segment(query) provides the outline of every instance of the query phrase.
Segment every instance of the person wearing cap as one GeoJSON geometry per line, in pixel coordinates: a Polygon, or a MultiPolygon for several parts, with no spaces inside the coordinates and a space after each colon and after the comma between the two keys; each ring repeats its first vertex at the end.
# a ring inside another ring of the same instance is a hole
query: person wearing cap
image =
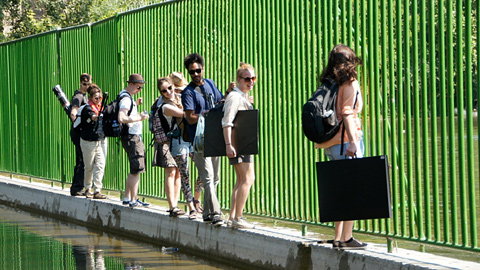
{"type": "Polygon", "coordinates": [[[88,101],[86,96],[87,90],[90,86],[92,82],[91,75],[87,73],[80,74],[80,88],[74,92],[73,98],[72,96],[70,119],[71,117],[72,124],[70,132],[70,137],[75,147],[75,154],[76,158],[75,161],[74,174],[72,180],[72,184],[70,188],[70,192],[72,196],[85,196],[84,185],[84,172],[85,168],[83,159],[83,155],[80,144],[80,134],[77,130],[73,128],[73,123],[76,119],[79,108],[87,103],[88,101]]]}
{"type": "Polygon", "coordinates": [[[130,171],[127,177],[125,189],[125,194],[123,202],[124,205],[129,205],[131,208],[140,206],[147,207],[151,204],[143,202],[138,199],[138,192],[140,176],[145,170],[145,148],[142,139],[142,122],[150,117],[147,112],[138,113],[137,106],[143,103],[143,99],[140,97],[134,103],[133,96],[141,92],[146,82],[141,74],[130,74],[127,88],[123,90],[119,93],[119,97],[122,98],[119,103],[119,108],[120,108],[118,117],[120,124],[127,124],[129,131],[121,135],[122,145],[128,156],[130,167],[130,171]],[[131,112],[129,115],[128,113],[131,108],[131,112]]]}
{"type": "MultiPolygon", "coordinates": [[[[188,71],[192,80],[182,92],[182,103],[184,108],[185,116],[187,120],[187,127],[189,136],[192,142],[195,135],[198,121],[200,114],[203,114],[213,108],[213,106],[221,100],[223,96],[215,84],[213,80],[209,79],[203,78],[204,68],[204,58],[200,55],[196,53],[187,56],[184,61],[184,66],[188,71]]],[[[219,226],[224,223],[221,217],[221,211],[216,192],[215,184],[219,179],[219,157],[204,157],[203,153],[195,153],[193,158],[199,174],[203,183],[204,193],[203,221],[207,223],[211,223],[215,226],[219,226]]]]}

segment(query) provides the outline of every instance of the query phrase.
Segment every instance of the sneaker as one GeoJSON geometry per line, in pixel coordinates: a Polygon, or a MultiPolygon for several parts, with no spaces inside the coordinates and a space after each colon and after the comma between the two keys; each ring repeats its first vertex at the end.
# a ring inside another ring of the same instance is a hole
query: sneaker
{"type": "Polygon", "coordinates": [[[130,201],[131,200],[123,200],[122,203],[124,205],[129,205],[130,201]]]}
{"type": "Polygon", "coordinates": [[[189,220],[195,220],[197,215],[197,211],[195,210],[191,210],[189,214],[189,220]]]}
{"type": "Polygon", "coordinates": [[[150,205],[150,203],[143,202],[138,199],[136,201],[139,205],[140,206],[145,207],[149,207],[150,205]]]}
{"type": "Polygon", "coordinates": [[[255,227],[255,225],[246,221],[245,219],[239,218],[238,221],[234,219],[232,222],[232,228],[243,229],[254,229],[255,227]]]}
{"type": "Polygon", "coordinates": [[[220,226],[224,224],[224,222],[221,218],[220,215],[215,215],[212,220],[212,225],[216,227],[220,226]]]}
{"type": "Polygon", "coordinates": [[[138,207],[141,205],[136,201],[130,201],[129,203],[129,207],[132,208],[138,207]]]}
{"type": "Polygon", "coordinates": [[[213,218],[209,216],[210,217],[205,217],[203,218],[203,222],[209,224],[207,223],[212,223],[213,222],[213,218]]]}
{"type": "Polygon", "coordinates": [[[232,222],[234,221],[230,220],[226,220],[228,221],[226,223],[227,227],[232,227],[232,222]]]}
{"type": "Polygon", "coordinates": [[[170,213],[169,216],[172,217],[176,217],[180,215],[184,215],[185,213],[186,212],[182,210],[177,207],[175,207],[171,209],[169,213],[170,213]]]}
{"type": "Polygon", "coordinates": [[[351,239],[345,242],[340,242],[340,248],[343,249],[347,250],[348,249],[354,249],[361,250],[366,249],[366,248],[368,244],[366,243],[361,242],[357,240],[352,237],[351,239]]]}
{"type": "Polygon", "coordinates": [[[85,192],[82,190],[79,191],[71,193],[71,196],[85,196],[85,192]]]}

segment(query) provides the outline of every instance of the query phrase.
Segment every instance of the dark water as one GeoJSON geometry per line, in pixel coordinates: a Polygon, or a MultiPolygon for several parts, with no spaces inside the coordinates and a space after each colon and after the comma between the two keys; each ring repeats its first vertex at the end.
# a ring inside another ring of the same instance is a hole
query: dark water
{"type": "Polygon", "coordinates": [[[156,246],[126,239],[80,226],[64,222],[5,206],[0,204],[0,269],[82,269],[193,269],[202,269],[206,270],[215,269],[237,269],[232,267],[209,261],[184,253],[180,250],[176,252],[168,251],[162,251],[162,244],[156,246]]]}

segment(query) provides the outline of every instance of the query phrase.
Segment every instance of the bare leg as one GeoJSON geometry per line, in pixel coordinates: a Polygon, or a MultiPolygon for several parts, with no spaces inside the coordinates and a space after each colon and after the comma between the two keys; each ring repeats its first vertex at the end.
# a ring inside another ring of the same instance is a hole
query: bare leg
{"type": "Polygon", "coordinates": [[[179,205],[178,204],[179,199],[180,195],[181,185],[181,175],[179,170],[178,169],[175,171],[174,188],[174,198],[175,206],[179,205]]]}
{"type": "Polygon", "coordinates": [[[165,169],[165,190],[170,210],[171,209],[177,205],[177,201],[175,201],[175,181],[176,171],[177,167],[168,167],[166,168],[165,169]]]}
{"type": "Polygon", "coordinates": [[[352,237],[352,233],[353,229],[354,221],[344,221],[343,228],[342,237],[342,241],[347,241],[351,239],[352,237]]]}
{"type": "Polygon", "coordinates": [[[255,180],[254,167],[253,163],[239,163],[234,166],[236,173],[237,178],[236,183],[234,188],[234,192],[232,195],[232,199],[234,196],[234,202],[231,204],[235,206],[235,210],[232,214],[234,219],[237,219],[242,216],[243,212],[251,187],[255,180]]]}
{"type": "Polygon", "coordinates": [[[129,197],[132,202],[137,200],[139,183],[140,177],[140,173],[136,173],[138,174],[128,174],[126,183],[125,192],[125,197],[129,197]]]}

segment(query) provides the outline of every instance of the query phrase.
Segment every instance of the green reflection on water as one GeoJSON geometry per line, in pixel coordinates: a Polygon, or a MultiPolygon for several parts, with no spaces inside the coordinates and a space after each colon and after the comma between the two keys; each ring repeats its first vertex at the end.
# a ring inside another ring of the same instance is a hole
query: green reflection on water
{"type": "Polygon", "coordinates": [[[0,269],[102,269],[202,269],[206,270],[215,269],[237,269],[235,268],[204,260],[200,258],[180,252],[170,253],[163,253],[160,246],[155,246],[123,239],[116,236],[34,214],[16,210],[0,204],[0,269]]]}

